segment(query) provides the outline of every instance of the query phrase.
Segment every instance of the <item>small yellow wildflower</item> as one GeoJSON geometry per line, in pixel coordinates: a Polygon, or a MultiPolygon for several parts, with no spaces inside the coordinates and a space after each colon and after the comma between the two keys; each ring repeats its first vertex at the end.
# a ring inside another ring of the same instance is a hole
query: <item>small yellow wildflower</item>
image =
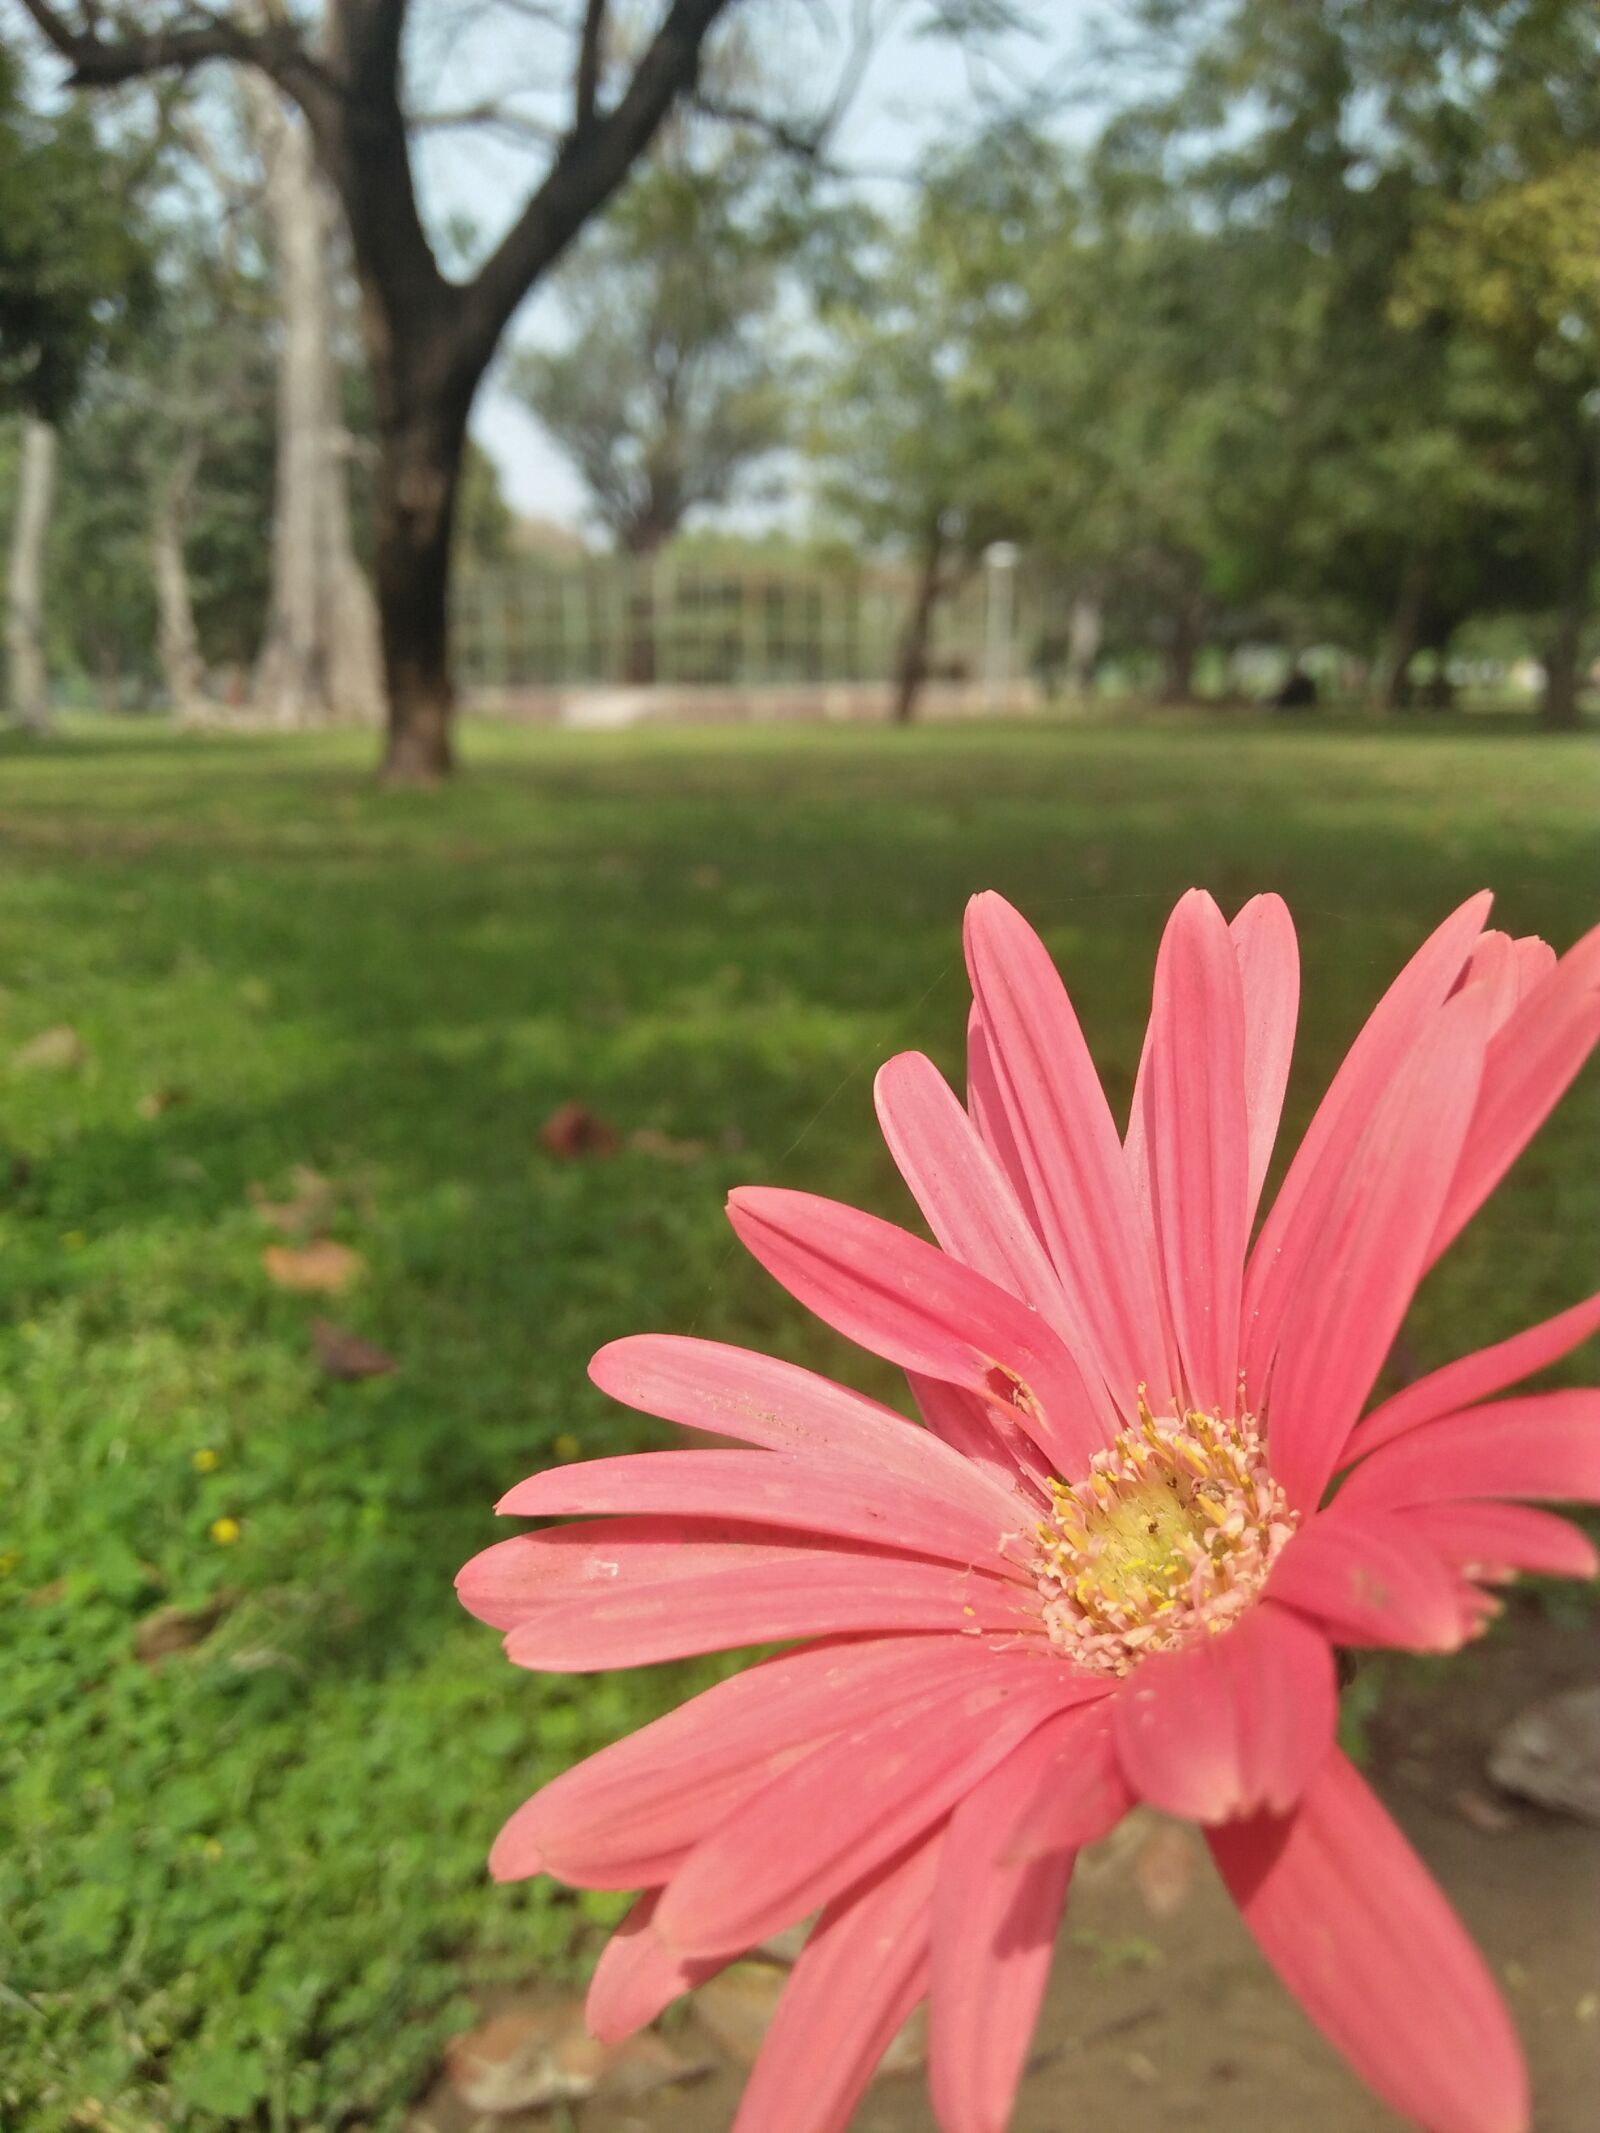
{"type": "Polygon", "coordinates": [[[240,1523],[230,1516],[224,1516],[214,1520],[209,1529],[211,1539],[217,1544],[223,1546],[230,1546],[236,1543],[241,1536],[242,1530],[240,1523]]]}
{"type": "Polygon", "coordinates": [[[8,1577],[15,1571],[21,1559],[18,1551],[9,1549],[0,1552],[0,1577],[8,1577]]]}
{"type": "Polygon", "coordinates": [[[557,1457],[564,1460],[576,1459],[580,1454],[582,1448],[578,1437],[568,1431],[554,1437],[552,1448],[557,1457]]]}
{"type": "Polygon", "coordinates": [[[192,1464],[195,1471],[203,1474],[215,1471],[219,1464],[219,1455],[212,1447],[202,1447],[192,1452],[192,1464]]]}

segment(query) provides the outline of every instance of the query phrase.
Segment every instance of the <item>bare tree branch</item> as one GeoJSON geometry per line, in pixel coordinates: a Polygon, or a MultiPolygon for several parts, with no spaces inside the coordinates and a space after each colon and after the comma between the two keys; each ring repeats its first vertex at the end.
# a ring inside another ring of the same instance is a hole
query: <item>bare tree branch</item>
{"type": "Polygon", "coordinates": [[[600,71],[602,62],[607,0],[587,0],[582,30],[575,86],[575,130],[581,133],[594,123],[600,71]]]}
{"type": "Polygon", "coordinates": [[[228,16],[197,8],[192,19],[141,32],[119,17],[112,38],[102,36],[100,10],[92,6],[83,8],[80,27],[48,0],[21,0],[25,10],[48,42],[72,67],[70,86],[97,88],[116,86],[140,76],[167,71],[185,72],[215,60],[246,62],[281,77],[311,64],[309,55],[287,21],[250,31],[228,16]]]}
{"type": "Polygon", "coordinates": [[[618,189],[676,99],[695,85],[704,41],[715,20],[736,0],[673,0],[618,102],[581,131],[569,134],[551,169],[465,293],[470,329],[463,355],[478,363],[492,347],[532,282],[559,257],[585,222],[618,189]]]}

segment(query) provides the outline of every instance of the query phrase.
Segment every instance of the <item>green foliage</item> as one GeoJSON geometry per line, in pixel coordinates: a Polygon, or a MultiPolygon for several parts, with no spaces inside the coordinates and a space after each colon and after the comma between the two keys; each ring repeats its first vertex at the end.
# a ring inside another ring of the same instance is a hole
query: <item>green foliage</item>
{"type": "Polygon", "coordinates": [[[30,107],[20,67],[0,44],[0,410],[21,408],[56,423],[70,411],[87,371],[106,356],[148,303],[152,292],[152,270],[142,194],[153,172],[150,151],[142,146],[108,148],[88,110],[75,105],[48,115],[30,107]]]}
{"type": "Polygon", "coordinates": [[[627,553],[653,551],[698,506],[726,502],[748,470],[783,442],[787,417],[774,318],[783,261],[803,240],[805,225],[788,203],[773,204],[771,156],[739,139],[711,163],[665,153],[644,167],[559,273],[572,330],[560,350],[524,350],[511,366],[509,383],[575,463],[599,520],[627,553]]]}
{"type": "MultiPolygon", "coordinates": [[[[788,1354],[893,1399],[894,1376],[808,1322],[728,1239],[721,1200],[745,1179],[813,1188],[914,1220],[872,1124],[870,1077],[883,1056],[919,1044],[959,1075],[965,1020],[958,918],[971,889],[998,886],[1036,917],[1066,967],[1118,1105],[1132,1087],[1161,919],[1191,881],[1235,904],[1261,887],[1286,893],[1300,923],[1308,983],[1286,1132],[1294,1133],[1387,976],[1443,910],[1486,880],[1503,886],[1502,923],[1567,942],[1600,898],[1595,767],[1585,746],[1468,731],[1272,733],[1239,718],[1107,726],[571,735],[468,729],[469,774],[443,796],[374,793],[360,735],[228,743],[88,723],[53,746],[6,744],[0,1012],[0,1477],[7,1509],[0,1562],[0,2120],[32,2132],[396,2127],[473,1984],[560,1966],[582,1950],[589,1912],[546,1888],[492,1889],[482,1859],[501,1818],[542,1778],[674,1699],[699,1668],[566,1680],[521,1675],[452,1601],[453,1571],[495,1535],[494,1498],[550,1458],[659,1440],[585,1383],[590,1352],[630,1329],[688,1329],[788,1354]],[[333,1234],[366,1256],[367,1278],[338,1300],[287,1296],[265,1280],[252,1183],[281,1200],[300,1162],[334,1182],[333,1234]],[[317,1375],[307,1335],[316,1308],[390,1350],[395,1374],[353,1385],[317,1375]],[[613,1120],[625,1144],[611,1160],[558,1163],[538,1147],[541,1121],[574,1098],[613,1120]],[[228,1594],[234,1603],[207,1638],[150,1669],[134,1649],[141,1620],[228,1594]],[[56,1024],[75,1027],[88,1054],[77,1070],[16,1065],[17,1048],[56,1024]],[[700,1148],[682,1161],[626,1145],[640,1126],[700,1148]]],[[[1566,1304],[1591,1284],[1597,1082],[1590,1076],[1429,1282],[1407,1335],[1424,1368],[1566,1304]]]]}

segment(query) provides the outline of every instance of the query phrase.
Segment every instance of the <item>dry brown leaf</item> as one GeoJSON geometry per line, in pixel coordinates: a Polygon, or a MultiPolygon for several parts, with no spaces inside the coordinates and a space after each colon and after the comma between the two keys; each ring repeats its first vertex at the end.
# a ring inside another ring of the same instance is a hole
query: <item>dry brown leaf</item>
{"type": "Polygon", "coordinates": [[[449,2047],[445,2068],[450,2085],[470,2108],[488,2115],[504,2115],[584,2100],[596,2095],[639,2097],[659,2088],[692,2079],[709,2070],[706,2062],[687,2059],[660,2038],[646,2034],[611,2047],[592,2038],[585,2028],[583,2003],[575,2000],[558,2007],[511,2008],[492,2017],[449,2047]]]}
{"type": "Polygon", "coordinates": [[[1133,1878],[1147,1910],[1157,1919],[1174,1915],[1187,1901],[1193,1882],[1197,1860],[1197,1847],[1187,1831],[1177,1826],[1163,1824],[1153,1828],[1140,1847],[1133,1868],[1133,1878]]]}
{"type": "Polygon", "coordinates": [[[355,1381],[384,1375],[397,1368],[394,1356],[350,1331],[318,1316],[311,1323],[311,1340],[315,1360],[326,1375],[342,1381],[355,1381]]]}
{"type": "Polygon", "coordinates": [[[333,1240],[322,1239],[302,1246],[267,1245],[260,1256],[268,1278],[278,1287],[302,1293],[335,1294],[347,1289],[365,1270],[365,1261],[357,1251],[333,1240]]]}
{"type": "Polygon", "coordinates": [[[170,1110],[189,1101],[189,1090],[180,1086],[160,1086],[147,1092],[139,1098],[136,1108],[139,1116],[146,1120],[154,1120],[170,1110]]]}
{"type": "Polygon", "coordinates": [[[253,1182],[248,1189],[250,1198],[259,1216],[270,1227],[295,1240],[304,1240],[314,1237],[328,1226],[336,1209],[337,1191],[332,1181],[306,1164],[295,1164],[290,1173],[290,1196],[283,1201],[271,1199],[264,1188],[253,1182]]]}
{"type": "Polygon", "coordinates": [[[21,1069],[70,1070],[80,1068],[88,1058],[87,1049],[79,1033],[71,1025],[59,1025],[44,1030],[13,1053],[13,1065],[21,1069]]]}
{"type": "Polygon", "coordinates": [[[140,1620],[135,1630],[134,1653],[139,1660],[154,1670],[165,1659],[180,1651],[192,1648],[205,1640],[234,1604],[234,1595],[224,1593],[213,1596],[209,1601],[193,1607],[171,1605],[158,1608],[140,1620]]]}
{"type": "Polygon", "coordinates": [[[614,1155],[620,1145],[619,1136],[612,1125],[581,1102],[571,1101],[559,1105],[539,1130],[539,1140],[548,1153],[561,1160],[614,1155]]]}
{"type": "Polygon", "coordinates": [[[707,1153],[707,1143],[698,1140],[677,1138],[655,1128],[643,1127],[634,1131],[629,1137],[629,1146],[634,1152],[673,1162],[687,1163],[699,1160],[707,1153]]]}

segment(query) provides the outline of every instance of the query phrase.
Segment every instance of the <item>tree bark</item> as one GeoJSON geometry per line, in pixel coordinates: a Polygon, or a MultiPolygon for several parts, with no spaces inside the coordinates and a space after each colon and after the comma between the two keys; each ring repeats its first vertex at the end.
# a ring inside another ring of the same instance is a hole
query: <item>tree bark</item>
{"type": "Polygon", "coordinates": [[[1086,697],[1092,686],[1103,639],[1104,614],[1099,598],[1090,594],[1081,594],[1072,601],[1068,622],[1066,661],[1067,686],[1074,696],[1086,697]]]}
{"type": "Polygon", "coordinates": [[[18,489],[7,579],[7,640],[9,692],[12,712],[21,724],[37,734],[49,731],[51,720],[44,628],[45,551],[54,497],[57,433],[51,425],[31,415],[24,420],[18,489]]]}
{"type": "Polygon", "coordinates": [[[1600,438],[1585,435],[1576,454],[1574,497],[1576,515],[1561,604],[1545,660],[1546,678],[1540,710],[1540,725],[1547,731],[1573,731],[1580,725],[1583,640],[1588,619],[1591,584],[1600,544],[1600,438]]]}
{"type": "Polygon", "coordinates": [[[1195,601],[1184,599],[1174,608],[1164,652],[1164,675],[1160,701],[1169,706],[1186,705],[1194,701],[1194,669],[1201,642],[1200,613],[1195,601]]]}
{"type": "Polygon", "coordinates": [[[203,723],[207,709],[204,670],[195,623],[184,549],[184,535],[190,491],[198,463],[199,447],[191,444],[167,478],[158,481],[152,512],[152,562],[158,614],[158,653],[172,713],[181,727],[203,723]]]}
{"type": "Polygon", "coordinates": [[[1432,573],[1427,559],[1420,555],[1409,558],[1403,569],[1385,649],[1378,670],[1380,707],[1393,713],[1407,708],[1411,700],[1409,675],[1412,662],[1422,645],[1432,573]]]}
{"type": "Polygon", "coordinates": [[[355,556],[348,503],[348,438],[341,420],[330,275],[328,206],[304,123],[289,116],[270,81],[250,76],[251,122],[267,173],[266,191],[279,277],[280,321],[272,574],[269,614],[256,676],[257,702],[276,725],[293,728],[346,720],[377,722],[382,701],[377,622],[370,588],[355,556]]]}
{"type": "Polygon", "coordinates": [[[424,786],[436,783],[453,769],[452,720],[454,701],[449,659],[449,569],[454,514],[468,411],[463,404],[444,422],[429,420],[426,413],[383,423],[383,403],[403,398],[392,379],[379,377],[380,441],[375,501],[378,596],[387,702],[387,728],[381,774],[387,784],[424,786]]]}
{"type": "Polygon", "coordinates": [[[902,725],[913,723],[921,690],[926,677],[933,615],[941,593],[944,538],[937,516],[925,533],[910,610],[901,641],[891,716],[893,724],[902,725]]]}

